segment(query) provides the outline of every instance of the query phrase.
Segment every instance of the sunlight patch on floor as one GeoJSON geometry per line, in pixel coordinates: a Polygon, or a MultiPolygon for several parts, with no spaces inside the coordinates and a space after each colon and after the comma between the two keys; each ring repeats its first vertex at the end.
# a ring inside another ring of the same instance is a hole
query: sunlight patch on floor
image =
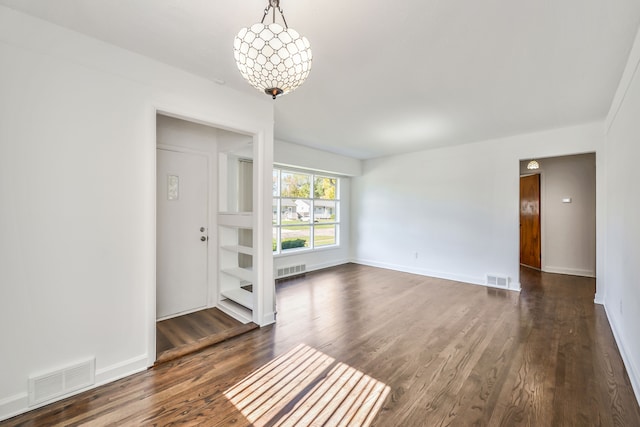
{"type": "Polygon", "coordinates": [[[254,426],[296,426],[301,427],[313,425],[352,426],[369,426],[389,393],[390,388],[384,384],[343,363],[339,362],[323,353],[301,343],[292,350],[268,363],[223,393],[254,426]]]}

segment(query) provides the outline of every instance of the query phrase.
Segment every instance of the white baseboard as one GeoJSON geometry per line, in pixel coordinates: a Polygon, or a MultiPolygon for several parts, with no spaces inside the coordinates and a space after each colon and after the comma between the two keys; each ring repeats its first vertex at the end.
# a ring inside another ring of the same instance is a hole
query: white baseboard
{"type": "Polygon", "coordinates": [[[571,275],[578,276],[595,278],[596,276],[595,271],[589,270],[569,268],[553,266],[544,266],[542,269],[543,272],[559,274],[571,275]]]}
{"type": "Polygon", "coordinates": [[[97,369],[95,376],[96,382],[95,387],[106,384],[131,375],[146,370],[148,367],[148,354],[144,354],[101,369],[97,369]]]}
{"type": "MultiPolygon", "coordinates": [[[[409,273],[448,280],[460,282],[468,284],[477,285],[494,288],[486,284],[484,277],[480,278],[460,275],[449,273],[434,271],[417,267],[412,267],[362,259],[355,259],[350,262],[364,265],[409,273]]],[[[520,283],[510,283],[507,290],[516,291],[521,291],[520,283]]],[[[495,287],[497,289],[506,289],[501,287],[495,287]]]]}
{"type": "Polygon", "coordinates": [[[4,399],[0,400],[0,421],[2,421],[21,414],[56,402],[97,387],[117,380],[142,371],[147,369],[148,354],[145,354],[96,371],[95,378],[95,384],[91,386],[59,397],[54,400],[35,406],[28,406],[29,401],[27,392],[17,394],[4,399]]]}
{"type": "Polygon", "coordinates": [[[328,262],[311,265],[307,265],[307,272],[310,271],[314,271],[332,267],[349,263],[351,261],[348,259],[339,259],[341,260],[336,260],[328,262]]]}
{"type": "Polygon", "coordinates": [[[270,312],[263,316],[261,324],[258,326],[262,327],[267,326],[276,322],[276,319],[275,312],[270,312]]]}
{"type": "Polygon", "coordinates": [[[0,400],[0,422],[20,414],[27,411],[28,405],[28,395],[26,392],[11,396],[0,400]]]}
{"type": "MultiPolygon", "coordinates": [[[[323,269],[337,266],[345,264],[352,261],[348,259],[337,259],[339,260],[334,260],[322,263],[312,264],[306,264],[305,273],[306,273],[323,269]]],[[[276,276],[275,280],[286,279],[291,277],[295,277],[295,275],[290,276],[286,276],[278,278],[276,276]]],[[[287,266],[274,266],[274,269],[282,268],[287,266]]]]}
{"type": "Polygon", "coordinates": [[[607,309],[608,305],[605,300],[604,307],[608,320],[624,364],[632,386],[638,404],[640,404],[640,372],[635,365],[632,357],[630,357],[623,337],[618,326],[617,319],[615,316],[611,315],[610,311],[607,309]]]}

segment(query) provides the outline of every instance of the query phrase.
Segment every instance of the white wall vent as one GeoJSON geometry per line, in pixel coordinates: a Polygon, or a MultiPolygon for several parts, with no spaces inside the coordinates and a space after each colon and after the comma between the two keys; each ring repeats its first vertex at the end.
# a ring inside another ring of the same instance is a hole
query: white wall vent
{"type": "Polygon", "coordinates": [[[73,392],[92,385],[95,383],[95,358],[51,372],[45,374],[29,377],[29,406],[33,406],[73,392]]]}
{"type": "Polygon", "coordinates": [[[505,276],[493,275],[487,275],[486,282],[488,286],[503,288],[508,288],[509,280],[509,278],[505,276]]]}
{"type": "Polygon", "coordinates": [[[277,268],[276,274],[276,278],[281,278],[296,275],[305,273],[306,269],[306,264],[298,264],[300,265],[289,266],[287,267],[277,268]]]}

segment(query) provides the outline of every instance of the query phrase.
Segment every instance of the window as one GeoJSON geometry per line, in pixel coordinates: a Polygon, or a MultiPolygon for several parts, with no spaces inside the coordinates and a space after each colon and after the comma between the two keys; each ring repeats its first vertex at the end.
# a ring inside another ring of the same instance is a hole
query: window
{"type": "Polygon", "coordinates": [[[324,175],[279,169],[273,169],[273,250],[275,254],[285,253],[293,251],[311,250],[326,247],[339,245],[339,211],[340,207],[339,192],[339,178],[324,175]]]}

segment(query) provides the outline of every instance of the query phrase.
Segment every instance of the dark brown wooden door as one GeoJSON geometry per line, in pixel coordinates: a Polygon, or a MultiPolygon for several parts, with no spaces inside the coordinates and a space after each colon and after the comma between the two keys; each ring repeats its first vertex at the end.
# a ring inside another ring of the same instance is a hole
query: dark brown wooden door
{"type": "Polygon", "coordinates": [[[540,176],[537,174],[520,178],[520,263],[532,267],[539,269],[541,268],[540,205],[540,176]]]}

